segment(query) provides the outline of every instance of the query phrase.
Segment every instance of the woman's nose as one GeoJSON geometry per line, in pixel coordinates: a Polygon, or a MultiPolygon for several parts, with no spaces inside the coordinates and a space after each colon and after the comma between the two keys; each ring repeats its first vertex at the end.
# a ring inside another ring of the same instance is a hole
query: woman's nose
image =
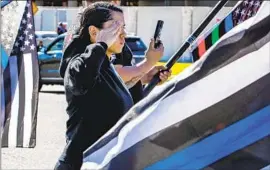
{"type": "Polygon", "coordinates": [[[123,29],[120,35],[121,38],[125,38],[127,35],[126,31],[127,30],[123,29]]]}

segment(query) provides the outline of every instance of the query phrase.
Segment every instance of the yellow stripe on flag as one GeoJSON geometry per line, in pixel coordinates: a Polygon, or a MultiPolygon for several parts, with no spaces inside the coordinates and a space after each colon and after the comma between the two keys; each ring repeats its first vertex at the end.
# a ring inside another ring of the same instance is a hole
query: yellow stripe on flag
{"type": "Polygon", "coordinates": [[[38,10],[38,8],[35,2],[32,2],[32,6],[33,14],[35,15],[38,10]]]}

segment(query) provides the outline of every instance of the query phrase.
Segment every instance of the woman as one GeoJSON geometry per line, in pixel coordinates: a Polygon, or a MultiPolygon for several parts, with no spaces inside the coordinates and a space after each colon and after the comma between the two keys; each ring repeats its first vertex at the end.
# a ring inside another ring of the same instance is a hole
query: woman
{"type": "MultiPolygon", "coordinates": [[[[67,144],[55,168],[57,170],[79,170],[82,164],[82,157],[85,150],[112,127],[119,119],[124,114],[133,106],[133,101],[131,95],[111,63],[110,58],[112,54],[121,52],[125,42],[124,20],[123,11],[115,5],[104,2],[99,2],[87,7],[82,14],[80,21],[80,29],[78,37],[75,37],[65,50],[63,58],[60,68],[60,73],[64,78],[64,82],[66,95],[66,99],[68,104],[67,111],[69,118],[67,122],[67,144]]],[[[142,71],[149,71],[152,66],[161,58],[164,50],[162,45],[157,49],[153,49],[149,50],[149,56],[144,63],[139,66],[142,71]]],[[[153,47],[153,40],[150,45],[153,47]]]]}

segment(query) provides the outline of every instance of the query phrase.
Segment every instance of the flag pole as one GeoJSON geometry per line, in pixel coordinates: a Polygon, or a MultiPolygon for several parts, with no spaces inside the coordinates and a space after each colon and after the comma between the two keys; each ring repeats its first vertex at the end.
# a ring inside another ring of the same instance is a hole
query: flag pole
{"type": "MultiPolygon", "coordinates": [[[[192,34],[188,37],[184,43],[172,57],[170,58],[165,67],[169,70],[190,46],[198,37],[210,22],[216,15],[225,5],[229,0],[220,0],[208,15],[201,23],[192,34]]],[[[159,77],[159,73],[157,73],[150,82],[144,89],[144,96],[147,96],[160,81],[159,77]]]]}

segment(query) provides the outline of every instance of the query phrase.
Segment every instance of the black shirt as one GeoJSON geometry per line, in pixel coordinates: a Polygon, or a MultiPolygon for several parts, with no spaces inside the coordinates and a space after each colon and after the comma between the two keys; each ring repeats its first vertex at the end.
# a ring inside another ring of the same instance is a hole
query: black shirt
{"type": "MultiPolygon", "coordinates": [[[[132,63],[133,55],[129,47],[125,44],[124,49],[123,47],[122,53],[118,54],[115,55],[115,59],[111,62],[116,65],[130,66],[134,65],[132,63]]],[[[137,83],[131,88],[129,90],[132,96],[134,103],[135,104],[141,100],[142,98],[143,100],[143,86],[141,82],[142,81],[138,81],[138,83],[137,83]]]]}
{"type": "Polygon", "coordinates": [[[105,43],[99,43],[88,45],[84,52],[79,52],[82,45],[79,39],[75,38],[65,51],[63,59],[60,69],[62,73],[65,72],[64,77],[64,83],[66,95],[66,99],[68,104],[67,111],[69,118],[67,122],[67,136],[68,142],[60,160],[64,161],[77,167],[81,167],[82,156],[83,152],[109,130],[133,105],[133,101],[131,95],[109,60],[105,53],[107,46],[105,43]]]}

